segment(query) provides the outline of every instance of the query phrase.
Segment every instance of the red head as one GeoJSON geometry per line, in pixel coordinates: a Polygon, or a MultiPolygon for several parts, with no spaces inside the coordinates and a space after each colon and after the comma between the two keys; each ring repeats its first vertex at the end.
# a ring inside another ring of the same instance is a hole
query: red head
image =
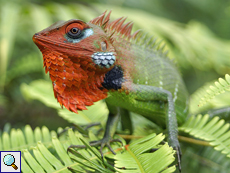
{"type": "MultiPolygon", "coordinates": [[[[130,23],[123,25],[124,20],[119,19],[110,23],[109,20],[110,12],[105,18],[105,12],[102,15],[92,20],[88,23],[78,20],[60,21],[37,33],[33,36],[33,40],[42,52],[44,65],[46,72],[49,72],[52,81],[55,96],[61,105],[63,105],[68,109],[75,112],[78,110],[82,110],[96,102],[107,97],[107,90],[101,86],[104,79],[105,73],[112,69],[115,64],[117,54],[113,46],[113,35],[118,29],[121,34],[128,36],[126,38],[131,38],[130,34],[132,26],[130,23]]],[[[133,37],[137,34],[135,33],[133,37]]]]}

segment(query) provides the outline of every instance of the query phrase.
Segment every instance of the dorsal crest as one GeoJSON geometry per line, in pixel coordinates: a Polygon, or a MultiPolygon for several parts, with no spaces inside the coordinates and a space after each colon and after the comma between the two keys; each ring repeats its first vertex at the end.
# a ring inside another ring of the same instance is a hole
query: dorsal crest
{"type": "Polygon", "coordinates": [[[134,43],[140,46],[144,46],[147,49],[156,50],[160,50],[157,52],[162,52],[163,54],[163,50],[164,46],[161,46],[160,42],[156,42],[156,38],[152,37],[140,30],[138,30],[132,34],[131,33],[133,25],[133,22],[130,21],[130,22],[125,23],[126,17],[121,17],[112,21],[110,19],[111,11],[106,15],[107,10],[103,14],[97,17],[90,21],[90,23],[97,25],[103,28],[106,33],[108,33],[112,42],[114,41],[115,37],[119,37],[123,39],[132,40],[133,42],[134,43]]]}
{"type": "Polygon", "coordinates": [[[124,23],[126,19],[126,17],[122,17],[117,19],[113,21],[110,21],[110,16],[112,11],[110,11],[106,16],[106,10],[103,14],[97,17],[90,21],[90,23],[97,25],[102,27],[105,31],[106,32],[111,34],[110,37],[112,37],[116,32],[116,34],[124,37],[128,39],[135,38],[136,36],[140,31],[140,30],[137,31],[131,35],[132,28],[133,26],[133,22],[124,23]]]}

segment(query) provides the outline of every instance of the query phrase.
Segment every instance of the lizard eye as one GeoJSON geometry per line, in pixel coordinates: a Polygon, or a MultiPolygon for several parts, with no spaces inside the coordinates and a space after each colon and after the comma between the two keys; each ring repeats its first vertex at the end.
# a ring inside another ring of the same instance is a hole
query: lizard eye
{"type": "Polygon", "coordinates": [[[78,20],[74,20],[72,21],[67,25],[65,29],[65,33],[64,37],[66,38],[68,42],[75,43],[77,43],[86,38],[92,35],[93,34],[93,30],[85,23],[82,21],[78,20]]]}
{"type": "Polygon", "coordinates": [[[71,28],[67,33],[68,37],[75,39],[80,38],[81,37],[81,33],[82,33],[80,29],[75,27],[73,28],[71,28]]]}

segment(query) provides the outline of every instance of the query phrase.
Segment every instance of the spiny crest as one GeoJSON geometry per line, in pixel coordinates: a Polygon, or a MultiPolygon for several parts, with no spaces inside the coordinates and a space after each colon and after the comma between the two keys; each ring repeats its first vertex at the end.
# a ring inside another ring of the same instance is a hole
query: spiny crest
{"type": "Polygon", "coordinates": [[[168,51],[163,50],[165,49],[165,42],[164,44],[163,40],[157,41],[157,38],[150,35],[142,31],[135,37],[134,41],[133,39],[133,43],[134,43],[139,46],[144,48],[150,50],[157,52],[163,56],[161,57],[167,57],[167,55],[168,51]]]}
{"type": "Polygon", "coordinates": [[[111,11],[109,12],[107,16],[106,15],[107,10],[103,14],[90,21],[90,23],[97,25],[102,27],[106,32],[111,34],[110,37],[114,37],[119,35],[121,37],[124,39],[132,39],[135,43],[139,45],[143,45],[147,48],[160,50],[164,49],[160,47],[159,46],[161,42],[156,42],[156,38],[154,38],[148,35],[140,30],[138,30],[131,35],[132,28],[133,26],[133,22],[130,21],[130,22],[125,23],[125,19],[126,21],[127,17],[121,17],[115,20],[110,22],[110,19],[111,11]]]}
{"type": "Polygon", "coordinates": [[[102,27],[105,31],[106,32],[111,34],[110,36],[111,38],[116,35],[116,36],[118,35],[121,37],[125,38],[129,40],[130,39],[134,39],[139,32],[139,30],[134,33],[131,35],[132,28],[133,26],[133,22],[124,23],[126,19],[126,18],[122,17],[110,22],[110,16],[112,11],[109,12],[107,16],[106,15],[106,10],[103,14],[90,21],[90,23],[97,25],[102,27]]]}
{"type": "Polygon", "coordinates": [[[90,23],[100,26],[104,26],[105,27],[107,23],[108,23],[110,19],[110,15],[112,11],[111,10],[105,18],[105,15],[107,11],[107,9],[103,14],[91,20],[90,23]]]}

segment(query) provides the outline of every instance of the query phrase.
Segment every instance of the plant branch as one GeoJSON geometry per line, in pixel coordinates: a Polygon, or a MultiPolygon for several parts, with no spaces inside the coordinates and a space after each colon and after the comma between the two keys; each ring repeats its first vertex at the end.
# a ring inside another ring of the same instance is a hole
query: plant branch
{"type": "Polygon", "coordinates": [[[116,134],[118,135],[124,139],[130,139],[128,140],[133,139],[139,139],[144,137],[146,136],[138,136],[132,135],[128,135],[116,134]]]}
{"type": "Polygon", "coordinates": [[[209,142],[198,140],[186,137],[182,136],[178,136],[178,138],[181,142],[182,141],[195,144],[198,145],[207,146],[211,146],[209,143],[209,142]]]}

